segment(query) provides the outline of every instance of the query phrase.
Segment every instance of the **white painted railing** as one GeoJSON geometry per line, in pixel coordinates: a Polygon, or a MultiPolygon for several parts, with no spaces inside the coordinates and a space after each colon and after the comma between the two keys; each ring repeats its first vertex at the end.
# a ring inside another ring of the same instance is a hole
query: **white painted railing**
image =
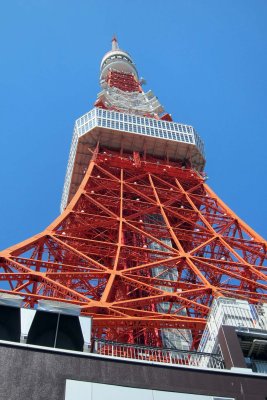
{"type": "Polygon", "coordinates": [[[221,355],[217,354],[202,353],[194,351],[179,350],[163,348],[157,348],[144,346],[140,346],[132,344],[126,344],[102,340],[100,339],[94,339],[93,353],[104,355],[104,356],[119,357],[127,359],[132,359],[145,361],[156,362],[174,365],[201,367],[204,365],[209,368],[224,369],[224,363],[221,355]]]}

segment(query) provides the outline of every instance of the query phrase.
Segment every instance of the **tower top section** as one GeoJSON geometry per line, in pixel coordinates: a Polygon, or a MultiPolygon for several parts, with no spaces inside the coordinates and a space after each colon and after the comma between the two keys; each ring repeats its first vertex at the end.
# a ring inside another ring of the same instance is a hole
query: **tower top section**
{"type": "Polygon", "coordinates": [[[199,172],[203,171],[205,163],[204,148],[202,141],[192,126],[174,122],[170,114],[164,112],[163,108],[158,99],[151,90],[144,92],[136,68],[130,55],[119,48],[117,38],[113,36],[111,50],[105,54],[101,62],[100,71],[100,80],[101,90],[98,94],[93,109],[78,119],[75,124],[72,143],[62,198],[61,209],[63,211],[78,189],[92,156],[92,149],[111,151],[117,151],[121,154],[125,153],[140,154],[144,157],[156,157],[159,163],[163,160],[185,167],[190,166],[199,172]]]}
{"type": "MultiPolygon", "coordinates": [[[[139,79],[136,67],[130,55],[125,51],[120,49],[118,43],[117,38],[114,36],[112,40],[112,47],[110,51],[105,54],[101,62],[100,69],[100,85],[102,90],[99,94],[95,106],[106,109],[129,112],[128,113],[150,116],[158,118],[163,113],[164,109],[152,91],[145,93],[142,88],[142,83],[139,79]]],[[[170,115],[167,120],[171,120],[170,115]]]]}
{"type": "Polygon", "coordinates": [[[130,55],[125,51],[120,49],[118,43],[116,36],[113,36],[112,41],[112,49],[105,54],[101,62],[100,69],[100,81],[105,80],[107,76],[110,69],[114,70],[121,73],[133,74],[137,80],[138,78],[138,74],[134,63],[130,55]]]}

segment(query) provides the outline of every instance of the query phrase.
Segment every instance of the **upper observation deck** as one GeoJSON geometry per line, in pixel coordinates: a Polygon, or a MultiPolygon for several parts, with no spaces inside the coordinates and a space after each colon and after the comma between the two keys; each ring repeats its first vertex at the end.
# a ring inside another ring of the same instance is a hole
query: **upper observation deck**
{"type": "Polygon", "coordinates": [[[192,126],[178,123],[161,120],[123,112],[107,110],[96,107],[75,121],[74,130],[61,203],[61,211],[63,211],[76,192],[83,178],[91,157],[91,153],[87,148],[93,148],[99,143],[100,146],[114,150],[120,150],[122,147],[124,152],[131,152],[135,151],[140,152],[146,151],[146,154],[162,159],[167,158],[172,161],[181,161],[189,160],[193,168],[198,171],[202,171],[205,165],[204,144],[195,130],[192,126]]]}

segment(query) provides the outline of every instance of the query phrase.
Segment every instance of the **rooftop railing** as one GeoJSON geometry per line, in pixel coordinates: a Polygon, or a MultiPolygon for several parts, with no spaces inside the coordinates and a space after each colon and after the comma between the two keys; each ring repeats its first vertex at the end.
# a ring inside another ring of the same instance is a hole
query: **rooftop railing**
{"type": "Polygon", "coordinates": [[[222,356],[218,354],[205,353],[193,351],[181,350],[166,348],[149,347],[140,345],[119,343],[95,338],[93,346],[93,353],[107,356],[146,361],[175,365],[204,368],[203,367],[219,369],[224,369],[224,364],[222,356]]]}

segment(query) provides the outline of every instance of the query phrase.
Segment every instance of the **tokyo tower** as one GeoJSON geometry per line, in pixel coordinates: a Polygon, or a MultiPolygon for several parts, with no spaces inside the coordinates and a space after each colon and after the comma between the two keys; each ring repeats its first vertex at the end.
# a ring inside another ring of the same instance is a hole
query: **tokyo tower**
{"type": "Polygon", "coordinates": [[[80,306],[83,314],[93,317],[93,337],[118,342],[188,350],[196,349],[201,338],[213,300],[224,297],[246,300],[251,304],[267,303],[267,263],[266,242],[226,206],[206,184],[204,147],[201,139],[192,126],[174,122],[170,114],[166,113],[152,91],[145,93],[135,65],[130,55],[119,48],[116,37],[112,41],[112,48],[103,58],[100,69],[100,91],[93,109],[77,119],[75,123],[61,206],[61,215],[42,232],[0,253],[0,293],[22,296],[25,308],[36,308],[39,300],[52,300],[80,306]]]}

